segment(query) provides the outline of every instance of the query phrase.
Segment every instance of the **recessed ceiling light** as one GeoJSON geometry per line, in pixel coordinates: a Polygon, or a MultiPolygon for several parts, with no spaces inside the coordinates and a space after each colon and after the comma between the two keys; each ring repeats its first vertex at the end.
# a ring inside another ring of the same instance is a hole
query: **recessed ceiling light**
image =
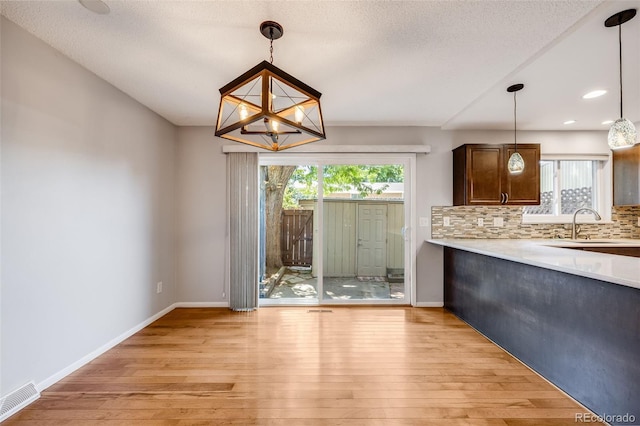
{"type": "Polygon", "coordinates": [[[613,120],[606,120],[601,123],[603,125],[608,125],[613,123],[615,121],[613,120]]]}
{"type": "Polygon", "coordinates": [[[568,120],[563,123],[563,124],[567,125],[572,124],[573,124],[577,121],[575,120],[568,120]]]}
{"type": "Polygon", "coordinates": [[[109,14],[110,10],[109,6],[101,0],[78,0],[80,4],[88,10],[97,14],[109,14]]]}
{"type": "Polygon", "coordinates": [[[607,91],[605,90],[594,90],[582,96],[583,99],[590,99],[599,97],[607,93],[607,91]]]}

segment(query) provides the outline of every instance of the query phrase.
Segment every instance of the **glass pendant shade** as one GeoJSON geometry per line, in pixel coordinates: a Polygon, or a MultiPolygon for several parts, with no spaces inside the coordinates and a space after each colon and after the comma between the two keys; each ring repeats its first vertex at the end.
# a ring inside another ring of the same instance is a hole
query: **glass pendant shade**
{"type": "Polygon", "coordinates": [[[221,99],[215,135],[230,140],[273,151],[279,151],[326,138],[320,104],[321,93],[310,87],[268,62],[264,61],[220,89],[221,99]]]}
{"type": "Polygon", "coordinates": [[[613,150],[629,147],[633,146],[636,142],[637,138],[637,132],[633,123],[629,120],[625,118],[620,118],[614,122],[609,131],[608,136],[608,145],[613,150]]]}
{"type": "Polygon", "coordinates": [[[525,167],[525,162],[521,155],[516,151],[510,157],[508,161],[508,170],[510,174],[519,174],[523,172],[525,167]]]}

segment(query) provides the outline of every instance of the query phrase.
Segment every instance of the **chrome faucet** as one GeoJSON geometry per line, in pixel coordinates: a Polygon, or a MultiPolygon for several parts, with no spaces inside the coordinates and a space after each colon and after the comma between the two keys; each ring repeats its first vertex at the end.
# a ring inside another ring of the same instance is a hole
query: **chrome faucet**
{"type": "Polygon", "coordinates": [[[582,211],[589,211],[593,213],[595,217],[596,220],[599,221],[602,219],[598,212],[595,210],[591,208],[587,207],[581,207],[576,210],[573,215],[572,228],[572,236],[571,238],[575,240],[577,237],[578,232],[579,234],[579,226],[577,231],[576,228],[577,230],[576,223],[576,218],[578,213],[582,211]]]}

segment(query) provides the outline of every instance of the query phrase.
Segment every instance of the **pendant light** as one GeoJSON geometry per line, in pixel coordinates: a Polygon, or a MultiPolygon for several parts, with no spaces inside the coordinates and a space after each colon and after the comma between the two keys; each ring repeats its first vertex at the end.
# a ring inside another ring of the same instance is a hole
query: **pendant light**
{"type": "Polygon", "coordinates": [[[508,169],[509,173],[514,175],[521,174],[525,168],[525,164],[524,160],[517,150],[517,133],[516,128],[517,116],[517,112],[516,93],[524,88],[524,84],[515,84],[507,87],[507,92],[513,93],[514,99],[514,137],[515,151],[510,157],[508,161],[508,169]]]}
{"type": "Polygon", "coordinates": [[[221,98],[215,135],[230,140],[273,151],[277,151],[324,139],[325,133],[319,98],[321,93],[273,65],[273,41],[283,36],[283,27],[276,22],[266,21],[260,25],[260,33],[270,41],[270,62],[264,61],[254,67],[220,89],[221,98]]]}
{"type": "Polygon", "coordinates": [[[617,26],[619,31],[619,70],[620,92],[620,118],[613,123],[608,134],[608,144],[612,150],[633,146],[636,142],[637,138],[637,132],[632,122],[623,116],[622,64],[622,47],[621,28],[622,24],[632,19],[636,14],[636,9],[629,9],[617,13],[609,17],[604,23],[605,27],[612,27],[617,26]]]}

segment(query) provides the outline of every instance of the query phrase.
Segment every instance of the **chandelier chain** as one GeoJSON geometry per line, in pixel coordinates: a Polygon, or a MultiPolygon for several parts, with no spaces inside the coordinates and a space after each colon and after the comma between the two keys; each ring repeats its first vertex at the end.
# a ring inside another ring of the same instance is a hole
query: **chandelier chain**
{"type": "Polygon", "coordinates": [[[273,39],[271,39],[270,44],[270,63],[273,64],[273,39]]]}
{"type": "Polygon", "coordinates": [[[269,32],[270,34],[270,38],[269,36],[270,42],[270,63],[273,64],[273,42],[274,38],[273,31],[273,27],[271,27],[269,32]]]}

